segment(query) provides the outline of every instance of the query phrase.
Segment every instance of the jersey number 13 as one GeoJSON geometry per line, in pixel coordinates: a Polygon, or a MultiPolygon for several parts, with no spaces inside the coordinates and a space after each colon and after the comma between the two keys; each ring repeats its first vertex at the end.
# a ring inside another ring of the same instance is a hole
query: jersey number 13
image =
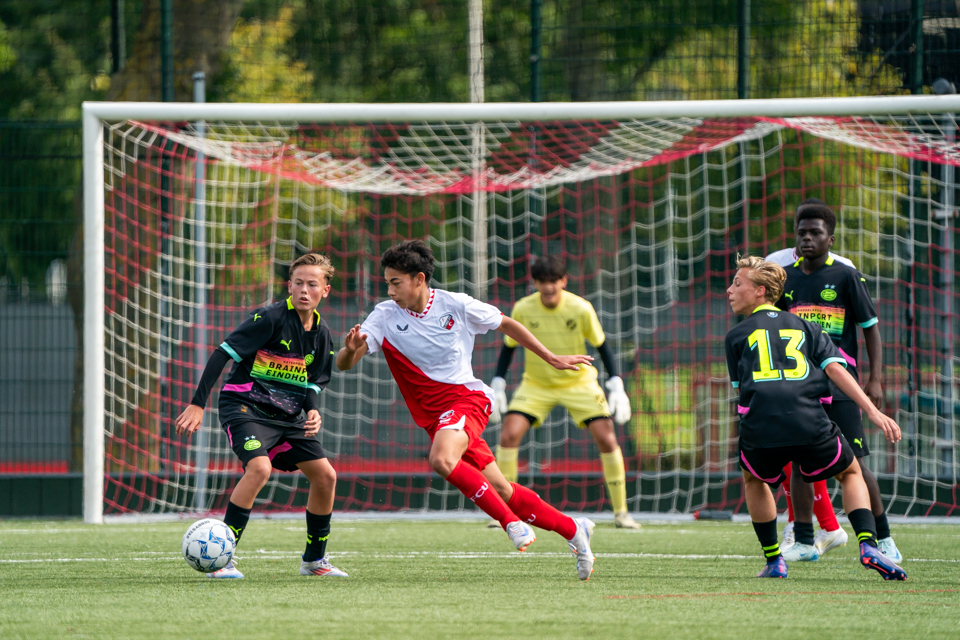
{"type": "Polygon", "coordinates": [[[785,347],[785,355],[788,360],[793,360],[796,364],[795,368],[787,370],[775,369],[772,360],[769,330],[758,329],[749,334],[748,341],[751,350],[758,349],[759,371],[753,371],[753,380],[757,382],[777,380],[804,380],[808,374],[808,364],[804,356],[800,351],[805,339],[803,331],[795,329],[779,329],[779,335],[782,340],[788,341],[785,347]]]}

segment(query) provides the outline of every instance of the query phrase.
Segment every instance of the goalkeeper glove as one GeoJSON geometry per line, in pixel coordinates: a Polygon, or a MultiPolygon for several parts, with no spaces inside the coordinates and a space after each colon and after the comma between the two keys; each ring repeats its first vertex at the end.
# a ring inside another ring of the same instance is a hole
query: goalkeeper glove
{"type": "Polygon", "coordinates": [[[508,407],[508,400],[505,392],[506,386],[506,382],[504,378],[495,376],[491,382],[491,387],[494,392],[494,400],[491,409],[490,422],[500,422],[503,416],[507,413],[508,407]]]}
{"type": "Polygon", "coordinates": [[[622,379],[617,375],[608,379],[605,385],[608,392],[608,403],[612,418],[618,424],[625,424],[631,419],[631,409],[629,399],[625,392],[622,379]]]}

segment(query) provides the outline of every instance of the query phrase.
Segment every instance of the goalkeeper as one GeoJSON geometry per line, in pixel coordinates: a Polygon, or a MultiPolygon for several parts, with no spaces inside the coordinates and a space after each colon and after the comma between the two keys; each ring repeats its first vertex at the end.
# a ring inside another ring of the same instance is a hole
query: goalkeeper
{"type": "Polygon", "coordinates": [[[588,428],[599,449],[606,483],[618,528],[638,529],[639,525],[627,512],[625,469],[623,457],[616,435],[614,421],[623,425],[631,418],[630,404],[612,354],[594,308],[588,301],[566,291],[567,279],[565,264],[556,256],[542,256],[533,263],[531,273],[536,293],[518,300],[510,316],[525,327],[552,352],[559,355],[585,355],[585,340],[597,349],[609,377],[605,385],[609,393],[608,399],[597,382],[598,372],[594,367],[581,365],[579,371],[557,370],[532,353],[526,354],[526,364],[521,383],[508,405],[504,378],[518,343],[506,335],[491,385],[496,395],[490,421],[503,421],[499,447],[496,453],[497,464],[506,479],[516,483],[518,476],[518,448],[530,426],[540,426],[556,404],[564,405],[579,428],[588,428]]]}

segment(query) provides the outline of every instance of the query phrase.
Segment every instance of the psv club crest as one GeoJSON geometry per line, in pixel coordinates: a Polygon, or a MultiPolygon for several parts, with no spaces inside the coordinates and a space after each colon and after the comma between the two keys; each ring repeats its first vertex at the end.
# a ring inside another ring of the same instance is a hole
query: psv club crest
{"type": "Polygon", "coordinates": [[[439,322],[442,329],[448,330],[452,329],[455,323],[453,316],[449,312],[440,317],[439,322]]]}

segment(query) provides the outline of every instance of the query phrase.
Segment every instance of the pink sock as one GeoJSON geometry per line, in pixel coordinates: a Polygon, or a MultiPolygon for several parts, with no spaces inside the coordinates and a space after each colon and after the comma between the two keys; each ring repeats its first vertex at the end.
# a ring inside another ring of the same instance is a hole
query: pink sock
{"type": "Polygon", "coordinates": [[[507,506],[522,519],[535,526],[543,529],[556,532],[568,541],[576,535],[576,524],[573,519],[565,515],[545,502],[533,491],[515,483],[511,483],[514,492],[507,506]]]}
{"type": "Polygon", "coordinates": [[[521,520],[518,516],[510,510],[498,493],[492,488],[484,476],[477,469],[461,460],[446,479],[475,504],[492,518],[500,522],[501,526],[505,528],[511,522],[521,520]]]}

